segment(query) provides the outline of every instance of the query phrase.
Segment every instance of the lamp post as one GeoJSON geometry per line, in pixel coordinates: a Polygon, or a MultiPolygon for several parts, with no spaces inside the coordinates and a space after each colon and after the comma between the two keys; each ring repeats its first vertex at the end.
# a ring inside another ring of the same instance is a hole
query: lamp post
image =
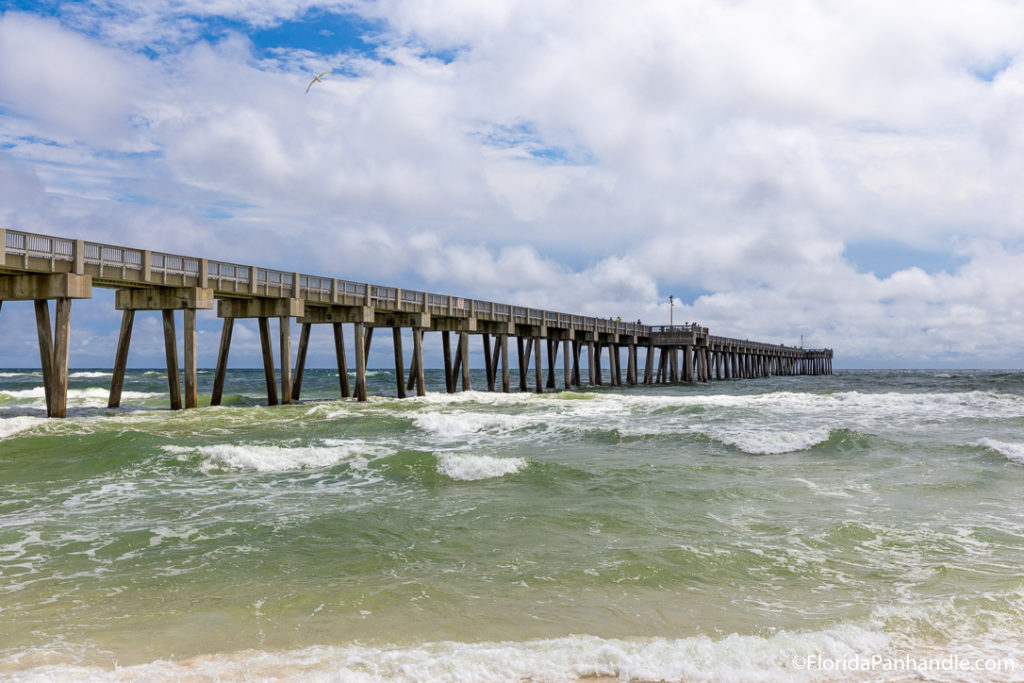
{"type": "Polygon", "coordinates": [[[669,295],[670,303],[670,327],[674,326],[673,325],[674,300],[674,295],[669,295]]]}

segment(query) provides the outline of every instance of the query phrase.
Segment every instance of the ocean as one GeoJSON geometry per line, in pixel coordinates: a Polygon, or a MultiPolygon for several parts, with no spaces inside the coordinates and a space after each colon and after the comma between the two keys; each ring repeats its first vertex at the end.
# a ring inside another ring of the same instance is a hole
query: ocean
{"type": "MultiPolygon", "coordinates": [[[[339,399],[336,371],[307,369],[300,404],[266,407],[262,370],[230,370],[222,407],[170,412],[163,370],[129,370],[120,409],[106,409],[109,371],[71,371],[67,420],[46,420],[39,370],[1,370],[0,375],[0,678],[7,680],[113,680],[570,681],[589,678],[649,681],[1024,680],[1024,374],[1006,371],[839,371],[836,375],[529,393],[444,393],[442,372],[427,371],[428,396],[396,400],[391,371],[370,371],[368,403],[339,399]]],[[[213,372],[200,372],[200,403],[208,403],[213,372]]],[[[485,387],[483,372],[473,372],[473,386],[485,387]]]]}

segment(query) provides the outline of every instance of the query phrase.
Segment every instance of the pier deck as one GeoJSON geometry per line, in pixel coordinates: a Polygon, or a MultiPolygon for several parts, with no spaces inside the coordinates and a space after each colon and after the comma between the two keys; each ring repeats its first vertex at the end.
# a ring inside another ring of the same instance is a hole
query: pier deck
{"type": "Polygon", "coordinates": [[[556,387],[556,365],[561,351],[565,389],[603,383],[601,361],[606,349],[611,385],[752,378],[784,374],[832,374],[832,349],[809,349],[715,336],[699,325],[654,326],[358,282],[249,265],[0,228],[0,301],[34,301],[48,415],[62,418],[66,413],[67,369],[72,299],[91,298],[92,286],[117,289],[115,308],[123,311],[121,331],[116,352],[109,406],[119,405],[135,311],[162,312],[171,408],[182,408],[174,311],[184,311],[184,408],[196,407],[196,313],[216,306],[223,326],[211,404],[220,404],[235,318],[258,319],[270,405],[299,399],[311,325],[329,324],[333,327],[342,396],[366,400],[366,360],[374,328],[392,328],[399,397],[409,390],[424,395],[422,342],[425,331],[442,333],[447,390],[469,389],[469,337],[482,336],[488,390],[511,391],[508,337],[517,337],[519,389],[526,392],[532,360],[535,392],[556,387]],[[350,387],[342,324],[354,325],[355,388],[350,387]],[[281,377],[279,398],[268,319],[278,317],[281,377]],[[406,377],[400,329],[412,328],[413,350],[406,377]],[[302,324],[294,371],[291,363],[291,318],[302,324]],[[56,300],[56,322],[52,329],[47,301],[56,300]],[[580,377],[581,355],[586,348],[588,377],[580,377]],[[644,369],[638,370],[638,351],[644,351],[644,369]],[[454,357],[450,334],[458,334],[454,357]],[[626,350],[625,383],[620,366],[626,350]],[[546,378],[542,366],[546,346],[546,378]]]}

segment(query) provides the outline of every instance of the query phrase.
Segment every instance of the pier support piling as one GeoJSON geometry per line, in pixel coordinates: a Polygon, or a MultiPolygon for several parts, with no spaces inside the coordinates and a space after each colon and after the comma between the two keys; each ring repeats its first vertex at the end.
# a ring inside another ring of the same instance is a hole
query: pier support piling
{"type": "Polygon", "coordinates": [[[572,376],[570,350],[570,341],[568,338],[563,340],[562,345],[563,367],[563,381],[565,390],[570,390],[572,387],[572,376]]]}
{"type": "Polygon", "coordinates": [[[293,377],[291,397],[294,401],[298,401],[300,398],[308,347],[311,328],[311,323],[301,323],[299,344],[296,356],[295,368],[293,377]]]}
{"type": "Polygon", "coordinates": [[[52,417],[53,409],[53,374],[54,353],[53,334],[50,319],[48,300],[43,299],[34,301],[37,326],[37,331],[44,387],[47,415],[52,417]]]}
{"type": "Polygon", "coordinates": [[[354,324],[354,342],[355,346],[354,351],[356,358],[356,389],[355,394],[358,401],[363,402],[367,401],[366,364],[366,338],[364,332],[364,323],[358,322],[354,324]]]}
{"type": "Polygon", "coordinates": [[[345,346],[342,323],[336,322],[332,324],[335,344],[336,357],[339,379],[339,386],[341,397],[348,398],[351,396],[345,346]]]}
{"type": "Polygon", "coordinates": [[[467,391],[471,390],[470,379],[469,354],[469,332],[461,332],[459,338],[459,354],[462,365],[461,366],[462,391],[467,391]]]}
{"type": "Polygon", "coordinates": [[[275,373],[269,326],[269,319],[266,317],[259,317],[258,324],[261,344],[262,358],[264,369],[268,400],[268,405],[274,406],[278,404],[275,373]]]}
{"type": "Polygon", "coordinates": [[[184,333],[184,367],[185,393],[184,397],[186,409],[193,409],[198,406],[197,367],[197,353],[196,346],[197,340],[196,309],[192,308],[183,310],[184,333]]]}
{"type": "MultiPolygon", "coordinates": [[[[402,399],[406,398],[406,383],[402,345],[401,329],[397,327],[392,328],[396,382],[396,393],[398,398],[402,399]]],[[[414,352],[412,362],[411,360],[409,381],[410,388],[414,381],[416,357],[414,352]]]]}
{"type": "Polygon", "coordinates": [[[425,396],[425,372],[423,356],[423,334],[424,330],[421,328],[412,328],[414,346],[413,353],[413,358],[416,368],[416,394],[419,398],[425,396]]]}
{"type": "Polygon", "coordinates": [[[182,406],[181,401],[181,389],[178,370],[174,311],[169,309],[162,310],[165,354],[170,400],[170,410],[180,410],[182,406]]]}
{"type": "Polygon", "coordinates": [[[502,384],[502,392],[507,393],[511,392],[510,381],[509,357],[508,340],[508,335],[503,334],[500,339],[501,349],[502,384]]]}
{"type": "Polygon", "coordinates": [[[450,332],[445,329],[442,333],[443,356],[446,387],[447,393],[455,393],[455,385],[451,349],[450,332]]]}
{"type": "Polygon", "coordinates": [[[217,406],[221,405],[226,373],[226,369],[232,336],[234,319],[232,318],[223,318],[222,330],[214,381],[211,397],[211,406],[217,406]]]}
{"type": "Polygon", "coordinates": [[[540,338],[535,340],[534,349],[535,375],[535,389],[538,394],[543,393],[543,388],[542,353],[540,338]]]}

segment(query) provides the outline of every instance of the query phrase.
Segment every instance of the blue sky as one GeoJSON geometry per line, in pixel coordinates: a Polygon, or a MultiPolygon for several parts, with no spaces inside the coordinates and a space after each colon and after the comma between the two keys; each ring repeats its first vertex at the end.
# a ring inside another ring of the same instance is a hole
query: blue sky
{"type": "MultiPolygon", "coordinates": [[[[1019,190],[1024,176],[1024,7],[999,1],[885,3],[658,1],[576,3],[522,0],[316,1],[52,0],[0,4],[0,226],[589,314],[668,322],[668,295],[677,296],[676,320],[697,320],[723,335],[836,348],[838,367],[1019,367],[1023,364],[1024,210],[1019,190]],[[313,74],[333,72],[304,93],[313,74]]],[[[119,319],[106,292],[75,307],[73,366],[110,366],[119,319]]],[[[10,303],[0,313],[0,366],[37,365],[30,306],[10,303]]],[[[200,363],[213,364],[219,323],[212,314],[200,318],[200,363]]],[[[258,364],[255,335],[242,334],[231,358],[239,367],[258,364]]],[[[161,364],[160,345],[137,342],[129,362],[138,367],[161,364]]],[[[314,345],[310,362],[328,366],[332,355],[327,338],[314,345]]],[[[390,349],[380,342],[374,363],[388,364],[390,349]]]]}

